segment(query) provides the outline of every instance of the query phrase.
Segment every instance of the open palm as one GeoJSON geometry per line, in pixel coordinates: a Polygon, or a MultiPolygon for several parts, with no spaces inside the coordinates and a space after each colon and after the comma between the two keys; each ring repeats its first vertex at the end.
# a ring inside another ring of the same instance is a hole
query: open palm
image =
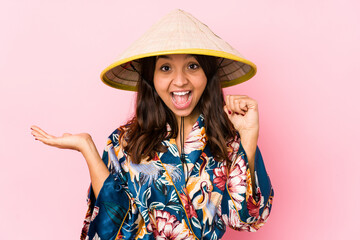
{"type": "Polygon", "coordinates": [[[47,145],[63,149],[71,149],[75,150],[80,151],[86,142],[86,141],[91,140],[91,136],[87,133],[72,134],[68,133],[64,133],[62,136],[58,137],[51,135],[47,133],[39,127],[35,126],[31,126],[32,131],[32,135],[36,138],[35,139],[40,141],[47,145]]]}

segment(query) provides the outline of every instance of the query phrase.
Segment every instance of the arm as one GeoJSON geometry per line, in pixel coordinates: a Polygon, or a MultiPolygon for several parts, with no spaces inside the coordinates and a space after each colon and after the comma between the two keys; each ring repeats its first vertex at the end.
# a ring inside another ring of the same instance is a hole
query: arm
{"type": "Polygon", "coordinates": [[[97,197],[102,186],[105,180],[108,176],[109,172],[102,160],[91,137],[88,133],[73,134],[65,133],[60,137],[56,137],[49,134],[44,131],[40,128],[36,126],[32,126],[32,135],[36,138],[34,139],[40,141],[47,145],[63,149],[70,149],[75,150],[81,152],[85,159],[87,163],[89,171],[92,184],[94,191],[95,197],[97,197]]]}
{"type": "Polygon", "coordinates": [[[113,140],[114,132],[108,139],[106,148],[101,158],[89,134],[85,133],[77,134],[64,133],[62,137],[56,137],[48,134],[38,127],[32,126],[32,133],[36,139],[48,145],[64,149],[70,149],[80,151],[86,160],[89,170],[92,184],[89,189],[88,202],[88,208],[81,235],[81,239],[93,239],[95,235],[103,239],[113,239],[117,238],[125,221],[129,220],[130,202],[128,195],[124,187],[125,183],[114,169],[113,164],[119,164],[118,160],[113,147],[113,140]]]}
{"type": "Polygon", "coordinates": [[[255,100],[243,95],[237,96],[226,96],[226,105],[224,108],[230,120],[240,135],[240,139],[235,139],[233,144],[232,165],[230,169],[223,200],[222,205],[223,212],[222,217],[225,223],[236,230],[255,231],[264,224],[269,214],[272,205],[273,191],[270,180],[266,172],[262,157],[260,151],[257,146],[259,131],[259,121],[258,106],[255,100]]]}
{"type": "MultiPolygon", "coordinates": [[[[255,158],[257,146],[257,136],[252,135],[247,135],[243,134],[241,137],[241,143],[247,157],[251,178],[253,181],[255,178],[255,158]]],[[[256,191],[255,186],[256,185],[252,184],[252,190],[253,194],[255,194],[256,191]]],[[[256,197],[253,195],[254,199],[256,197]]]]}
{"type": "Polygon", "coordinates": [[[103,184],[108,177],[109,175],[109,171],[107,167],[105,165],[98,152],[89,134],[89,138],[87,138],[86,137],[84,146],[81,152],[84,157],[86,160],[88,167],[91,180],[92,187],[94,192],[95,198],[97,198],[101,188],[102,188],[103,184]]]}
{"type": "Polygon", "coordinates": [[[254,166],[254,177],[250,177],[250,171],[248,159],[241,142],[237,138],[231,145],[234,151],[233,150],[232,158],[233,162],[230,168],[228,177],[221,205],[221,217],[226,225],[236,230],[243,231],[256,231],[265,223],[269,216],[271,210],[273,197],[274,193],[268,176],[265,167],[259,148],[256,148],[254,166]]]}
{"type": "MultiPolygon", "coordinates": [[[[243,148],[247,156],[251,179],[255,180],[254,170],[255,172],[255,156],[257,145],[258,138],[259,134],[259,121],[258,106],[256,101],[244,95],[227,95],[225,100],[226,104],[224,108],[225,112],[227,113],[228,117],[233,124],[236,130],[239,132],[243,148]]],[[[253,184],[253,193],[255,193],[255,189],[253,184]]]]}
{"type": "Polygon", "coordinates": [[[97,198],[95,198],[95,185],[92,183],[89,189],[88,200],[88,209],[82,230],[81,239],[92,239],[96,236],[98,236],[102,239],[116,239],[123,234],[124,224],[126,229],[125,231],[127,234],[131,233],[127,226],[131,226],[134,219],[130,216],[131,212],[131,204],[129,196],[127,192],[127,187],[126,180],[122,174],[118,155],[115,150],[119,146],[118,137],[118,129],[115,132],[111,134],[107,140],[107,144],[103,153],[101,161],[109,173],[99,190],[97,198]]]}

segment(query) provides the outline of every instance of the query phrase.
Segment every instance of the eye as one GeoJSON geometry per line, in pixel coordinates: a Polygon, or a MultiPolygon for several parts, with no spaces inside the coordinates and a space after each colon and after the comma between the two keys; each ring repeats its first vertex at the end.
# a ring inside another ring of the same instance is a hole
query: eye
{"type": "Polygon", "coordinates": [[[166,65],[164,65],[160,67],[160,70],[165,72],[170,71],[171,67],[170,69],[170,66],[166,65]]]}
{"type": "Polygon", "coordinates": [[[199,64],[195,63],[190,63],[192,64],[189,64],[188,68],[192,70],[196,70],[196,69],[200,68],[199,64]]]}

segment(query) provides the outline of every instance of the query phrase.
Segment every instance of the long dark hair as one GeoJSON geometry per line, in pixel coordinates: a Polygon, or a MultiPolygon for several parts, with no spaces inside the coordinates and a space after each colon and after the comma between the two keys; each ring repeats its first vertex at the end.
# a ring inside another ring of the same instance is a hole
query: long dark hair
{"type": "MultiPolygon", "coordinates": [[[[137,87],[136,114],[125,126],[121,127],[124,131],[121,131],[122,136],[126,142],[124,149],[131,158],[132,162],[138,164],[144,159],[150,160],[155,157],[156,152],[166,152],[168,148],[161,144],[164,139],[175,138],[179,132],[177,121],[173,113],[165,104],[159,96],[154,88],[153,79],[156,61],[156,57],[148,57],[141,60],[141,76],[137,87]],[[170,125],[171,131],[169,135],[167,131],[167,123],[170,125]]],[[[204,117],[204,122],[209,145],[214,158],[218,161],[226,161],[228,165],[230,163],[227,150],[227,141],[236,136],[236,131],[223,109],[224,103],[223,93],[220,82],[216,74],[218,68],[217,57],[201,55],[193,55],[197,60],[204,71],[207,78],[207,85],[199,101],[197,106],[204,117]]]]}

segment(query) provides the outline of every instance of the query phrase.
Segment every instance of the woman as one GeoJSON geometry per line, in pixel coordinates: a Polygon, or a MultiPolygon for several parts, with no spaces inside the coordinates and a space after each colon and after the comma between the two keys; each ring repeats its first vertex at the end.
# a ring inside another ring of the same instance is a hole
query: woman
{"type": "Polygon", "coordinates": [[[113,64],[103,71],[102,80],[110,86],[128,90],[137,90],[136,113],[132,120],[117,129],[110,135],[102,158],[101,159],[89,134],[65,134],[61,137],[51,136],[38,127],[32,126],[34,137],[47,145],[81,151],[88,165],[91,181],[88,204],[89,209],[85,220],[81,239],[220,239],[225,231],[225,225],[237,230],[255,231],[265,223],[271,208],[273,191],[257,146],[259,130],[258,109],[256,101],[244,95],[230,96],[223,97],[221,86],[230,86],[251,78],[255,73],[255,65],[241,57],[238,53],[203,24],[189,14],[180,10],[176,10],[165,17],[136,42],[113,64]]]}

